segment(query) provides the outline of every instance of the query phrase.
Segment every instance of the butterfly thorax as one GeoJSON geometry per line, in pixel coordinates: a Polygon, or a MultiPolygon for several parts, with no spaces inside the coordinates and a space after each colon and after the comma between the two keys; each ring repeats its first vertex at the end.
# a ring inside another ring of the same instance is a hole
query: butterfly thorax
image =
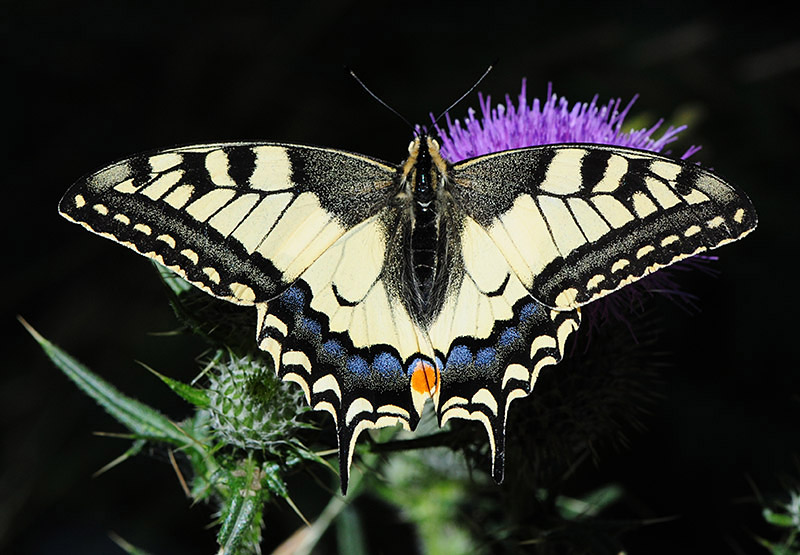
{"type": "Polygon", "coordinates": [[[437,268],[440,256],[439,250],[440,240],[446,232],[442,228],[444,221],[440,216],[441,209],[439,199],[441,194],[440,185],[446,170],[446,164],[439,153],[438,143],[423,135],[414,140],[409,149],[410,156],[403,167],[403,180],[410,191],[412,219],[410,262],[415,287],[422,309],[427,312],[432,308],[432,296],[437,276],[437,268]]]}

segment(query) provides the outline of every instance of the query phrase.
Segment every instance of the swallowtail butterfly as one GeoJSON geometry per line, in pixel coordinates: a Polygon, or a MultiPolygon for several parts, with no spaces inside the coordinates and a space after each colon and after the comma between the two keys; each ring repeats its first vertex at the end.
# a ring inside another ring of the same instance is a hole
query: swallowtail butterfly
{"type": "Polygon", "coordinates": [[[346,487],[356,439],[365,429],[397,425],[413,430],[427,401],[432,402],[441,425],[453,418],[479,421],[488,432],[494,479],[503,478],[505,424],[511,401],[529,395],[542,368],[560,362],[567,338],[579,327],[580,307],[674,262],[743,237],[756,227],[756,213],[746,196],[709,171],[650,152],[591,144],[546,145],[494,153],[451,164],[440,155],[438,142],[421,133],[411,142],[407,159],[397,166],[362,155],[333,149],[275,143],[219,143],[168,149],[123,159],[76,182],[58,206],[63,216],[162,264],[213,296],[257,309],[257,345],[269,355],[280,378],[300,385],[311,407],[331,413],[338,430],[342,487],[346,487]]]}

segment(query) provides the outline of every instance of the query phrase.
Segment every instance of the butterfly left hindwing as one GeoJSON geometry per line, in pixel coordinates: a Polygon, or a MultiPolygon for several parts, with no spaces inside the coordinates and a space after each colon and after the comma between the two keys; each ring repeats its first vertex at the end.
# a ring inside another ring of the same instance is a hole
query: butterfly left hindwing
{"type": "Polygon", "coordinates": [[[411,385],[417,368],[432,369],[433,353],[427,338],[401,298],[402,284],[398,278],[400,271],[394,262],[401,242],[387,240],[398,223],[399,209],[386,207],[383,211],[354,227],[317,259],[288,290],[269,304],[260,320],[258,339],[260,347],[271,355],[281,378],[301,384],[311,407],[330,412],[337,425],[342,485],[346,488],[355,442],[364,429],[402,424],[408,430],[416,426],[425,400],[435,393],[435,386],[415,389],[411,385]]]}

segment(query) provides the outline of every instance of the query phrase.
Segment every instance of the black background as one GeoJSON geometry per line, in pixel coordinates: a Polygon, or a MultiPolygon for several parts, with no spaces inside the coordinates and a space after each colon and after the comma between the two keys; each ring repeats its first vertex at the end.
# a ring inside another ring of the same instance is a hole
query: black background
{"type": "MultiPolygon", "coordinates": [[[[162,289],[148,262],[57,217],[56,204],[67,187],[83,174],[136,151],[195,142],[256,139],[326,145],[400,162],[410,136],[404,124],[364,94],[341,68],[352,65],[371,88],[411,120],[425,121],[461,94],[495,57],[501,62],[479,89],[498,100],[518,93],[522,76],[528,78],[529,97],[544,95],[548,81],[572,102],[641,95],[633,114],[693,123],[673,150],[703,144],[695,159],[715,169],[749,194],[760,214],[759,229],[745,240],[719,250],[718,279],[696,274],[682,278],[686,289],[700,295],[700,310],[692,315],[666,306],[666,341],[672,366],[664,372],[663,398],[629,447],[597,470],[625,483],[631,498],[654,517],[679,515],[675,520],[648,527],[629,540],[631,553],[758,552],[752,534],[765,533],[754,494],[774,495],[798,478],[798,372],[796,308],[798,237],[797,153],[800,107],[800,38],[794,18],[764,2],[743,9],[693,2],[569,4],[547,3],[380,3],[355,0],[318,3],[222,2],[21,2],[2,6],[4,101],[2,162],[3,365],[0,371],[0,551],[12,553],[116,553],[107,533],[111,530],[156,554],[214,552],[208,507],[190,507],[163,456],[141,457],[97,479],[90,474],[127,448],[125,441],[94,437],[91,432],[121,429],[52,366],[14,318],[20,314],[45,335],[127,392],[180,418],[187,409],[133,361],[140,360],[179,379],[193,377],[202,345],[192,337],[166,338],[148,334],[176,327],[162,289]]],[[[287,531],[302,525],[285,506],[280,506],[287,531]]],[[[453,112],[458,117],[477,102],[474,96],[453,112]]]]}

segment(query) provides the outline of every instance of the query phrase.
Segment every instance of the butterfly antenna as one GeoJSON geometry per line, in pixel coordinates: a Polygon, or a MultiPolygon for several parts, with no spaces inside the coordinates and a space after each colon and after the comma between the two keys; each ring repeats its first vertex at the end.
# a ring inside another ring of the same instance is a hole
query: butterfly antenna
{"type": "Polygon", "coordinates": [[[368,94],[391,112],[401,119],[404,122],[416,133],[415,127],[410,123],[411,122],[395,109],[389,105],[366,86],[363,81],[359,78],[353,70],[348,67],[344,67],[354,79],[368,94]]]}
{"type": "Polygon", "coordinates": [[[496,60],[490,64],[484,72],[469,89],[438,116],[434,121],[434,125],[439,122],[440,119],[469,95],[485,78],[493,69],[497,62],[496,60]]]}

